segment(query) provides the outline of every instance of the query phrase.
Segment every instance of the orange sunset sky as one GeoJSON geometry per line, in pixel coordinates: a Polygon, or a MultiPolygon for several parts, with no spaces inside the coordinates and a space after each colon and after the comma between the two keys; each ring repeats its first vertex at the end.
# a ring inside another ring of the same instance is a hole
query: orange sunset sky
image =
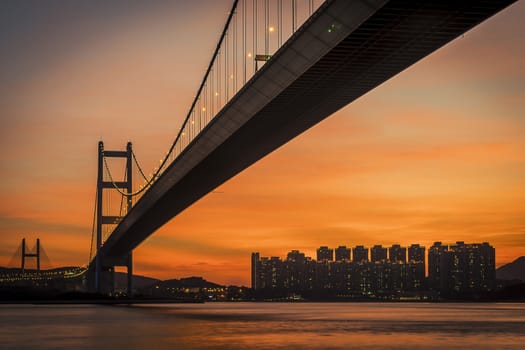
{"type": "MultiPolygon", "coordinates": [[[[218,188],[162,227],[135,250],[135,273],[161,278],[177,278],[195,275],[220,283],[249,285],[251,251],[258,251],[264,256],[285,256],[290,249],[298,249],[315,258],[315,249],[321,245],[423,244],[428,249],[434,241],[489,242],[496,247],[496,262],[498,266],[525,254],[525,19],[525,3],[520,1],[421,61],[295,139],[218,188]]],[[[53,266],[86,264],[88,259],[97,171],[97,142],[102,139],[107,149],[123,149],[129,139],[143,167],[151,170],[165,153],[178,130],[205,71],[232,2],[228,1],[94,1],[12,1],[0,3],[0,199],[0,266],[7,265],[24,236],[31,247],[39,236],[53,266]]]]}

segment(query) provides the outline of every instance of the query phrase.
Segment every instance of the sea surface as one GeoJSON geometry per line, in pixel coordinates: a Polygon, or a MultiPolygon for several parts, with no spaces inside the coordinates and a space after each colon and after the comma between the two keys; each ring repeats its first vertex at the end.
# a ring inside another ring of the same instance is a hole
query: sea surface
{"type": "Polygon", "coordinates": [[[74,305],[0,305],[0,349],[171,349],[405,349],[525,349],[525,304],[502,303],[305,303],[238,303],[175,304],[138,305],[132,306],[74,305]]]}

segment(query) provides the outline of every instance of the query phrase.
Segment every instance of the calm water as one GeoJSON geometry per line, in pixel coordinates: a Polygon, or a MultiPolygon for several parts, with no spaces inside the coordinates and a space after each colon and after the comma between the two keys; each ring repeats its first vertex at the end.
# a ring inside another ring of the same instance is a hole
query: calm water
{"type": "Polygon", "coordinates": [[[525,304],[434,304],[412,303],[210,303],[203,304],[142,305],[138,306],[55,305],[45,306],[17,305],[0,305],[0,349],[7,349],[230,349],[345,349],[349,348],[434,349],[454,348],[489,349],[525,349],[525,304]]]}

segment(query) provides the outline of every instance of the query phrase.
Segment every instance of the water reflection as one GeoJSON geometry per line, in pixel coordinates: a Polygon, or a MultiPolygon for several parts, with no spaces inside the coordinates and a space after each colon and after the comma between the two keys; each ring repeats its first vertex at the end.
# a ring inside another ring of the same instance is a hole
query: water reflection
{"type": "Polygon", "coordinates": [[[91,349],[95,348],[132,349],[304,349],[381,348],[396,349],[415,349],[424,347],[430,349],[474,347],[478,349],[509,348],[520,349],[525,342],[525,304],[462,304],[380,303],[211,303],[207,304],[182,304],[126,306],[42,306],[8,305],[0,306],[0,343],[3,349],[91,349]]]}

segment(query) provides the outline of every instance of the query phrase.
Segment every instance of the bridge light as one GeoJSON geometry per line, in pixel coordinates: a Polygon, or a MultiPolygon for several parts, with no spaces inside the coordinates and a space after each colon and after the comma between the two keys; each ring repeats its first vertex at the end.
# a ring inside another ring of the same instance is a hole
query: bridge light
{"type": "Polygon", "coordinates": [[[247,57],[251,58],[252,57],[252,53],[250,52],[248,52],[247,57]]]}
{"type": "Polygon", "coordinates": [[[217,92],[215,92],[215,96],[219,96],[219,93],[217,92]]]}
{"type": "Polygon", "coordinates": [[[206,107],[202,107],[202,111],[205,112],[206,111],[206,107]]]}
{"type": "Polygon", "coordinates": [[[272,55],[266,55],[258,54],[257,56],[256,54],[255,61],[266,61],[270,60],[271,56],[272,55]]]}
{"type": "Polygon", "coordinates": [[[269,28],[269,32],[274,32],[275,28],[272,26],[270,27],[269,28]]]}

